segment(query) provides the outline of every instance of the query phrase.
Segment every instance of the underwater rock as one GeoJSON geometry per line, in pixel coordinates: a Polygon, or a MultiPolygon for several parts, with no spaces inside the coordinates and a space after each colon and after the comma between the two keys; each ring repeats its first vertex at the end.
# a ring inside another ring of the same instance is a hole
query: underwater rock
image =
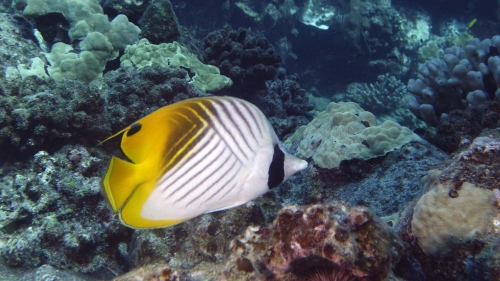
{"type": "Polygon", "coordinates": [[[336,202],[326,204],[309,206],[305,207],[291,206],[284,207],[279,213],[277,218],[270,227],[258,226],[252,226],[247,228],[246,232],[231,242],[231,256],[225,266],[224,276],[231,280],[239,280],[245,277],[250,278],[272,280],[304,280],[319,271],[324,270],[329,272],[339,269],[349,271],[351,276],[373,280],[384,280],[391,271],[391,266],[398,261],[404,246],[395,233],[376,218],[364,207],[352,207],[336,202]]]}
{"type": "Polygon", "coordinates": [[[141,38],[147,38],[152,44],[169,43],[175,40],[179,42],[181,35],[180,25],[177,20],[177,18],[172,8],[170,1],[152,1],[146,5],[142,5],[147,7],[138,22],[139,26],[141,29],[141,38]]]}
{"type": "Polygon", "coordinates": [[[473,139],[480,135],[484,129],[493,129],[500,126],[500,100],[496,96],[495,100],[486,103],[476,107],[468,107],[464,110],[455,110],[449,113],[446,117],[439,120],[435,133],[429,131],[419,132],[421,136],[447,153],[451,153],[460,150],[466,149],[473,139]]]}
{"type": "MultiPolygon", "coordinates": [[[[153,0],[135,0],[124,2],[120,0],[109,0],[104,2],[100,2],[103,9],[103,12],[111,17],[114,17],[114,15],[123,14],[127,16],[132,23],[136,24],[143,15],[144,11],[149,7],[150,7],[153,0]]],[[[138,26],[141,28],[142,30],[142,26],[138,26]]]]}
{"type": "Polygon", "coordinates": [[[102,272],[94,274],[88,274],[80,273],[68,270],[59,269],[47,264],[41,266],[36,268],[18,267],[16,268],[8,267],[2,262],[0,262],[0,281],[34,281],[32,280],[41,281],[85,281],[108,280],[112,277],[108,272],[102,272]]]}
{"type": "Polygon", "coordinates": [[[209,33],[217,29],[223,28],[233,16],[234,14],[234,2],[228,2],[224,0],[215,0],[208,2],[204,0],[192,0],[188,1],[182,0],[169,0],[172,6],[178,21],[182,23],[183,33],[188,33],[192,34],[198,38],[203,38],[209,33]]]}
{"type": "Polygon", "coordinates": [[[2,77],[8,75],[8,73],[4,73],[9,66],[15,70],[19,64],[30,64],[30,59],[40,55],[40,48],[38,40],[34,34],[32,25],[24,18],[18,15],[13,15],[6,13],[0,13],[0,61],[2,62],[0,66],[0,73],[2,77]],[[17,50],[14,53],[13,50],[17,50]]]}
{"type": "Polygon", "coordinates": [[[155,280],[162,281],[175,281],[184,280],[180,278],[185,278],[185,274],[172,269],[167,265],[158,265],[152,266],[138,268],[125,274],[112,279],[112,281],[157,281],[155,280]]]}
{"type": "Polygon", "coordinates": [[[0,102],[2,106],[0,110],[0,142],[4,148],[0,153],[2,161],[6,161],[14,157],[18,160],[24,157],[30,157],[39,150],[43,149],[52,153],[57,150],[63,145],[72,142],[78,142],[82,145],[89,142],[95,143],[95,139],[104,138],[109,130],[108,120],[104,118],[104,107],[105,101],[101,96],[99,91],[95,85],[90,86],[78,81],[67,81],[63,83],[56,83],[52,80],[46,80],[31,76],[23,80],[19,79],[12,80],[6,79],[0,79],[0,102]]]}
{"type": "MultiPolygon", "coordinates": [[[[337,202],[301,207],[290,205],[282,209],[273,223],[267,226],[259,222],[237,231],[241,233],[230,242],[229,236],[223,234],[224,222],[217,229],[217,237],[225,237],[218,242],[227,245],[214,261],[209,259],[213,254],[206,255],[199,253],[190,257],[199,260],[194,263],[172,259],[162,265],[161,260],[151,263],[161,265],[144,267],[113,279],[117,281],[128,280],[156,280],[154,276],[164,276],[165,280],[226,280],[306,280],[319,272],[334,275],[340,271],[345,277],[372,280],[383,280],[392,275],[391,268],[398,260],[403,250],[403,244],[394,231],[363,207],[353,207],[337,202]]],[[[176,248],[170,255],[186,255],[185,251],[196,252],[197,245],[189,243],[183,247],[183,238],[190,235],[186,232],[174,235],[165,233],[164,240],[179,244],[183,249],[176,248]]],[[[160,245],[151,244],[148,248],[157,249],[160,245]]],[[[150,255],[152,251],[144,251],[144,255],[150,255]]],[[[191,223],[197,219],[185,223],[191,223]]]]}
{"type": "MultiPolygon", "coordinates": [[[[498,183],[500,162],[500,129],[486,131],[471,143],[469,148],[455,155],[445,167],[438,170],[432,170],[422,179],[423,195],[416,203],[409,206],[401,217],[398,228],[401,235],[410,245],[412,259],[418,261],[428,280],[498,280],[498,268],[500,264],[500,257],[497,250],[500,239],[500,231],[497,224],[500,219],[500,195],[498,183]]],[[[403,272],[408,269],[401,265],[396,271],[403,272]]]]}
{"type": "Polygon", "coordinates": [[[84,148],[67,146],[52,155],[44,151],[38,152],[27,168],[15,163],[10,164],[15,166],[2,170],[2,180],[0,184],[0,227],[2,231],[2,239],[7,241],[0,247],[1,255],[7,265],[14,267],[35,267],[47,264],[60,269],[70,269],[77,272],[93,273],[104,269],[108,272],[123,272],[127,267],[127,261],[119,257],[118,243],[130,241],[132,231],[119,223],[103,200],[100,189],[100,178],[98,171],[102,170],[104,163],[84,148]]]}
{"type": "Polygon", "coordinates": [[[405,207],[423,192],[419,184],[421,178],[426,175],[428,170],[439,166],[450,157],[426,141],[415,141],[407,144],[397,150],[390,152],[385,156],[366,161],[356,160],[345,161],[336,169],[323,169],[314,167],[305,175],[308,188],[307,196],[303,195],[302,201],[309,197],[312,202],[328,202],[332,200],[340,200],[355,206],[365,206],[370,208],[371,212],[381,217],[398,215],[405,207]]]}
{"type": "Polygon", "coordinates": [[[166,262],[171,266],[180,269],[192,268],[202,263],[220,263],[227,258],[229,251],[229,241],[241,233],[250,225],[262,225],[274,218],[268,217],[264,210],[271,209],[275,214],[280,206],[265,197],[250,202],[242,206],[222,212],[218,212],[201,216],[172,227],[162,229],[144,230],[136,231],[130,246],[131,260],[134,267],[158,264],[166,262]]]}

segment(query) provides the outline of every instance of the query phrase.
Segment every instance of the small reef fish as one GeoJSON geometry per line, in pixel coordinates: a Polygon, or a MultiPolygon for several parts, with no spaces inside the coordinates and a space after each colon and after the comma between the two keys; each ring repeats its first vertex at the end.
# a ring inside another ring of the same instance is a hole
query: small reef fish
{"type": "Polygon", "coordinates": [[[475,17],[468,25],[466,29],[467,32],[472,26],[473,28],[474,24],[478,21],[477,20],[475,17]]]}
{"type": "Polygon", "coordinates": [[[230,97],[207,97],[190,99],[166,106],[155,111],[103,141],[104,142],[123,133],[121,147],[125,155],[131,162],[113,156],[102,182],[104,193],[114,212],[119,214],[120,219],[124,225],[134,228],[160,228],[174,225],[206,213],[232,208],[246,203],[262,195],[288,178],[295,173],[307,168],[307,162],[285,152],[275,132],[265,116],[256,106],[243,100],[230,97]]]}

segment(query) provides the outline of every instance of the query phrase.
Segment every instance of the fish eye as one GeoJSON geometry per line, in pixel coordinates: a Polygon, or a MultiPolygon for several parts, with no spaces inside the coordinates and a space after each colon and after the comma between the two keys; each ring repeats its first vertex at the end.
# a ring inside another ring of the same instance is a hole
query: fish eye
{"type": "Polygon", "coordinates": [[[139,123],[135,123],[131,125],[129,130],[127,131],[126,136],[128,137],[132,136],[138,132],[139,132],[142,127],[143,126],[139,123]]]}

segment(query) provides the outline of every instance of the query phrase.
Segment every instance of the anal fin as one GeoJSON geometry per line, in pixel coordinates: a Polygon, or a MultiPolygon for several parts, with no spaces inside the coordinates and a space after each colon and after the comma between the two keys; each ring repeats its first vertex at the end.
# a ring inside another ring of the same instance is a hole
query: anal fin
{"type": "Polygon", "coordinates": [[[102,182],[104,192],[114,212],[117,212],[123,205],[133,192],[138,185],[136,177],[136,169],[135,164],[129,162],[113,156],[107,170],[102,182]]]}

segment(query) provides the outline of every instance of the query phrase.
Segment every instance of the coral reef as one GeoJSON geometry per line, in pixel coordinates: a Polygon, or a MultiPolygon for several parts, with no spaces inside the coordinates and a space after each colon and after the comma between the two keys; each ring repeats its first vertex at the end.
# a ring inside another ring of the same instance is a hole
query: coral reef
{"type": "Polygon", "coordinates": [[[430,19],[413,10],[399,9],[392,2],[374,0],[370,1],[307,1],[307,4],[316,3],[316,10],[331,16],[328,30],[321,30],[311,26],[295,25],[298,36],[286,36],[292,47],[297,59],[287,65],[288,70],[297,71],[304,79],[303,85],[307,90],[315,88],[324,96],[343,91],[347,84],[355,82],[374,82],[379,75],[388,73],[401,79],[405,79],[412,67],[417,50],[429,37],[431,24],[430,19]],[[314,54],[323,54],[318,56],[314,54]]]}
{"type": "MultiPolygon", "coordinates": [[[[0,13],[0,59],[2,63],[0,66],[0,73],[4,73],[8,67],[16,67],[20,64],[28,64],[31,58],[33,58],[39,55],[39,43],[34,34],[32,25],[23,17],[16,15],[12,15],[5,13],[0,13]],[[18,46],[23,46],[23,48],[18,50],[18,46]],[[14,48],[17,51],[13,53],[14,48]]],[[[9,76],[9,71],[4,74],[9,76]]]]}
{"type": "MultiPolygon", "coordinates": [[[[221,280],[437,280],[499,280],[500,259],[500,156],[500,35],[482,41],[469,38],[471,33],[481,39],[493,29],[479,13],[476,25],[459,22],[475,13],[470,10],[456,19],[415,8],[415,3],[380,0],[181,1],[13,0],[0,3],[0,119],[0,280],[221,280]],[[100,181],[108,155],[119,153],[116,139],[95,147],[101,140],[156,109],[183,99],[211,95],[230,95],[246,99],[261,108],[280,137],[291,150],[311,159],[315,165],[258,199],[231,210],[207,214],[167,229],[135,230],[124,227],[107,207],[100,191],[100,181]],[[311,122],[313,108],[303,87],[318,96],[329,94],[334,101],[354,101],[362,105],[332,103],[311,122]],[[407,86],[402,84],[418,62],[423,63],[407,86]],[[388,118],[416,130],[427,142],[388,118]],[[411,113],[404,105],[409,91],[411,113]],[[120,68],[117,57],[125,51],[120,68]],[[458,46],[445,49],[452,42],[458,46]]],[[[456,13],[468,2],[459,0],[450,10],[456,13]]],[[[435,5],[433,1],[422,1],[423,6],[435,5]]],[[[469,5],[477,10],[477,1],[469,5]]]]}
{"type": "Polygon", "coordinates": [[[288,0],[279,2],[271,1],[261,1],[241,0],[234,3],[236,7],[235,12],[235,16],[245,15],[250,22],[260,30],[272,36],[273,33],[276,33],[276,30],[285,30],[292,27],[296,18],[300,12],[300,8],[295,4],[293,0],[288,0]]]}
{"type": "Polygon", "coordinates": [[[329,3],[328,1],[314,0],[307,0],[300,18],[301,22],[315,27],[321,29],[328,29],[331,27],[340,30],[352,40],[352,46],[362,52],[363,46],[361,45],[366,44],[371,51],[375,52],[375,49],[383,47],[382,38],[391,39],[393,33],[396,33],[392,25],[396,23],[395,10],[387,1],[374,0],[366,1],[338,1],[334,3],[329,3]],[[369,36],[374,33],[378,36],[369,36]]]}
{"type": "Polygon", "coordinates": [[[83,145],[87,142],[93,142],[97,139],[106,135],[109,131],[109,126],[107,126],[103,115],[105,102],[98,89],[94,86],[90,86],[78,81],[69,81],[63,84],[56,83],[52,80],[47,81],[32,76],[23,80],[19,79],[0,79],[0,101],[2,105],[0,111],[0,142],[5,149],[2,153],[4,161],[14,156],[7,151],[17,151],[18,153],[15,157],[29,156],[42,149],[52,152],[60,148],[62,144],[72,141],[79,142],[83,145]]]}
{"type": "Polygon", "coordinates": [[[129,22],[125,15],[118,15],[110,22],[97,1],[93,0],[82,2],[68,0],[46,2],[33,0],[29,0],[23,12],[24,16],[29,19],[39,19],[39,23],[53,25],[46,28],[41,27],[40,30],[49,30],[42,36],[49,42],[54,43],[50,52],[44,54],[51,65],[46,69],[50,76],[56,80],[69,79],[76,79],[88,83],[101,77],[107,62],[117,58],[120,50],[137,41],[140,30],[137,26],[129,22]],[[60,41],[53,37],[58,35],[58,21],[45,18],[60,17],[62,15],[69,26],[68,34],[69,40],[60,41]],[[77,51],[69,44],[79,42],[77,51]]]}
{"type": "Polygon", "coordinates": [[[163,43],[158,45],[150,44],[147,39],[142,39],[136,44],[127,46],[125,53],[120,57],[121,67],[132,66],[139,68],[146,66],[157,65],[166,67],[171,66],[182,68],[189,71],[186,75],[186,80],[193,84],[197,89],[203,92],[216,92],[231,86],[233,82],[228,77],[221,75],[217,67],[210,65],[206,65],[199,61],[196,56],[190,53],[186,47],[181,46],[178,42],[168,43],[163,43]]]}
{"type": "Polygon", "coordinates": [[[265,82],[269,80],[273,80],[277,74],[281,59],[272,46],[264,37],[258,36],[250,30],[241,28],[236,31],[225,25],[225,28],[217,31],[211,32],[204,40],[205,55],[203,61],[208,64],[217,66],[220,70],[222,74],[227,76],[233,80],[232,92],[234,96],[247,97],[244,95],[254,95],[266,88],[265,82]]]}
{"type": "MultiPolygon", "coordinates": [[[[391,152],[384,156],[365,161],[357,160],[344,161],[337,169],[324,169],[313,167],[306,176],[307,180],[307,194],[302,195],[303,199],[309,198],[313,202],[328,202],[332,200],[339,200],[355,206],[365,206],[370,208],[371,212],[381,217],[385,217],[400,213],[405,209],[407,205],[420,196],[422,191],[419,183],[421,178],[426,175],[428,170],[438,166],[448,159],[448,155],[425,141],[413,141],[391,152]]],[[[298,193],[296,189],[288,191],[298,193]]],[[[285,191],[281,189],[278,194],[285,191]]],[[[285,197],[293,197],[289,195],[285,197]]]]}
{"type": "Polygon", "coordinates": [[[495,36],[491,39],[486,39],[482,41],[476,38],[469,40],[464,48],[456,46],[445,49],[443,58],[433,58],[424,63],[419,65],[417,79],[410,79],[408,83],[408,89],[415,97],[408,102],[409,107],[415,115],[423,120],[428,124],[434,126],[438,124],[439,119],[446,118],[448,113],[455,109],[463,109],[469,106],[477,107],[489,100],[494,99],[500,82],[500,58],[499,54],[500,44],[500,36],[495,36]]]}
{"type": "Polygon", "coordinates": [[[414,213],[412,219],[412,232],[418,240],[419,245],[426,254],[431,255],[438,253],[442,255],[447,253],[452,247],[460,244],[467,243],[475,239],[482,238],[492,231],[493,221],[498,212],[496,204],[497,202],[492,191],[486,189],[482,189],[466,181],[462,183],[459,191],[455,191],[454,187],[449,187],[454,183],[447,182],[440,184],[433,183],[435,175],[431,172],[424,180],[423,185],[427,185],[431,188],[419,199],[414,208],[414,213]]]}
{"type": "Polygon", "coordinates": [[[403,106],[405,97],[409,94],[404,84],[394,76],[389,76],[389,74],[379,75],[376,82],[368,84],[366,83],[352,83],[348,85],[346,94],[345,95],[346,101],[351,101],[357,103],[360,107],[377,115],[387,113],[403,106]]]}
{"type": "MultiPolygon", "coordinates": [[[[192,37],[194,34],[188,32],[185,26],[188,22],[184,21],[182,27],[173,8],[177,6],[175,1],[154,1],[150,0],[134,1],[109,0],[101,3],[104,13],[108,15],[112,18],[117,15],[122,14],[127,16],[130,21],[135,24],[141,29],[140,38],[144,38],[154,44],[169,43],[176,41],[189,49],[191,53],[201,56],[201,43],[192,37]]],[[[106,69],[111,69],[108,64],[106,69]]],[[[218,20],[212,17],[212,21],[218,20]]],[[[198,2],[197,6],[203,4],[198,2]]],[[[214,1],[210,2],[213,6],[214,1]]]]}
{"type": "MultiPolygon", "coordinates": [[[[423,178],[422,183],[424,194],[414,205],[410,205],[401,217],[399,230],[404,239],[410,243],[411,255],[413,260],[418,261],[428,280],[470,280],[469,276],[475,280],[497,280],[499,263],[498,244],[500,240],[500,232],[498,228],[498,222],[500,218],[500,194],[498,187],[500,143],[500,129],[486,131],[471,143],[467,149],[455,155],[448,165],[439,170],[431,170],[427,176],[423,178]]],[[[408,269],[402,266],[398,271],[402,272],[408,269]]]]}
{"type": "Polygon", "coordinates": [[[196,278],[201,276],[206,280],[278,280],[306,280],[321,271],[331,275],[341,271],[344,277],[374,280],[383,280],[392,275],[391,268],[398,261],[404,246],[395,233],[366,209],[361,207],[352,207],[336,202],[327,204],[304,207],[290,206],[285,207],[279,212],[275,221],[269,226],[257,225],[249,226],[244,232],[233,239],[223,259],[215,261],[222,266],[213,266],[214,261],[194,264],[180,264],[169,262],[169,265],[144,267],[113,280],[146,280],[147,276],[162,276],[167,280],[179,280],[175,278],[196,278]]]}
{"type": "Polygon", "coordinates": [[[340,268],[349,271],[352,276],[367,278],[371,280],[382,280],[390,273],[392,264],[397,262],[403,246],[396,234],[386,227],[384,223],[375,218],[365,208],[351,207],[337,203],[321,205],[314,205],[306,207],[289,206],[282,209],[274,223],[269,227],[255,226],[247,228],[246,233],[231,242],[231,248],[232,254],[229,262],[226,266],[225,275],[231,278],[243,277],[260,279],[266,277],[270,280],[303,280],[319,270],[326,270],[330,271],[340,268]]]}
{"type": "Polygon", "coordinates": [[[127,260],[119,258],[118,245],[130,240],[132,231],[127,229],[118,222],[103,200],[100,191],[100,179],[99,172],[103,167],[102,161],[82,147],[65,147],[52,156],[43,150],[36,154],[28,167],[4,167],[2,171],[1,192],[0,226],[2,230],[2,239],[7,240],[1,247],[1,255],[8,265],[16,267],[23,266],[39,266],[45,264],[80,272],[94,272],[105,269],[109,272],[121,272],[127,267],[127,260]]]}
{"type": "Polygon", "coordinates": [[[417,128],[422,126],[414,115],[406,107],[406,101],[410,95],[402,81],[393,76],[387,74],[383,75],[379,75],[375,83],[352,83],[347,86],[347,90],[344,95],[340,94],[335,95],[338,97],[342,96],[342,101],[350,101],[356,103],[365,110],[371,112],[376,116],[379,121],[391,120],[410,128],[417,128]]]}
{"type": "Polygon", "coordinates": [[[277,77],[271,81],[266,81],[267,91],[257,96],[248,98],[261,109],[269,119],[278,136],[282,139],[286,136],[294,133],[299,126],[307,124],[312,118],[310,112],[314,106],[309,102],[304,89],[299,86],[299,77],[295,75],[286,76],[285,69],[279,67],[277,77]]]}
{"type": "Polygon", "coordinates": [[[288,134],[293,133],[298,126],[306,124],[310,118],[309,111],[314,108],[307,100],[305,92],[298,83],[298,76],[287,77],[284,69],[280,68],[281,58],[275,53],[274,49],[265,38],[256,34],[250,30],[241,28],[236,31],[227,26],[225,28],[211,33],[204,39],[205,53],[204,62],[219,68],[222,75],[228,76],[233,82],[233,86],[226,91],[230,95],[240,97],[250,101],[258,106],[270,120],[278,135],[281,138],[288,134]]]}
{"type": "Polygon", "coordinates": [[[320,114],[310,123],[306,127],[302,132],[298,130],[297,134],[303,134],[297,150],[298,157],[312,158],[315,165],[321,168],[334,168],[339,166],[341,162],[345,160],[356,159],[366,160],[384,155],[388,152],[399,148],[403,145],[411,141],[421,139],[409,130],[409,129],[391,121],[386,121],[379,125],[372,113],[363,110],[355,103],[349,102],[347,103],[330,103],[326,111],[320,114]]]}
{"type": "Polygon", "coordinates": [[[429,130],[419,133],[426,139],[446,152],[451,153],[461,149],[465,149],[484,129],[492,129],[500,127],[500,100],[496,97],[494,100],[476,107],[470,106],[463,110],[457,109],[449,113],[447,118],[440,119],[435,132],[429,130]]]}
{"type": "Polygon", "coordinates": [[[108,72],[103,79],[99,90],[96,84],[88,85],[82,82],[69,80],[64,83],[56,83],[52,80],[46,81],[32,76],[24,80],[16,79],[0,79],[0,102],[3,106],[0,110],[0,142],[5,149],[2,153],[4,161],[13,155],[7,152],[11,149],[20,153],[16,157],[28,156],[42,149],[53,152],[60,148],[64,143],[77,143],[94,145],[111,134],[128,125],[148,113],[162,106],[190,97],[196,97],[206,95],[198,90],[184,78],[188,75],[186,70],[170,67],[158,67],[145,67],[139,70],[128,68],[108,72]]]}
{"type": "Polygon", "coordinates": [[[268,199],[264,198],[248,203],[243,206],[227,211],[204,215],[173,227],[154,230],[137,231],[134,235],[130,248],[130,258],[134,267],[152,265],[166,262],[171,266],[180,269],[188,269],[204,263],[221,263],[226,259],[229,253],[229,242],[251,225],[263,225],[274,218],[263,212],[267,209],[267,213],[275,213],[280,206],[268,199]]]}

